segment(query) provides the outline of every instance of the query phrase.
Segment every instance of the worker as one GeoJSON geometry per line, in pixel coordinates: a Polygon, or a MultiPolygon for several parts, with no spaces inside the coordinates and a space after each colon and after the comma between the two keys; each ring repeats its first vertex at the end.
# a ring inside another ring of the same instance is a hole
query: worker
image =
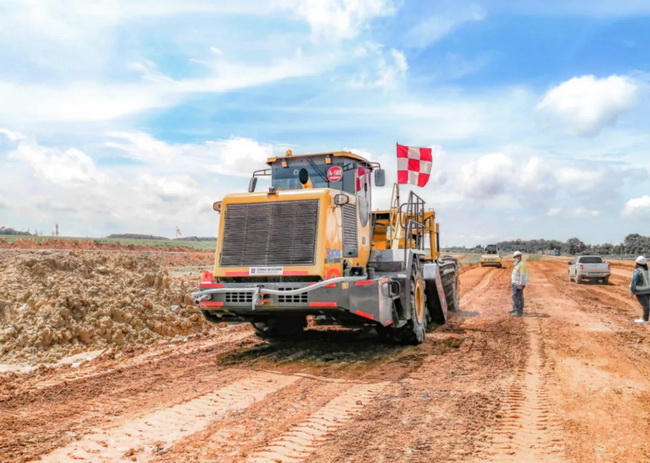
{"type": "Polygon", "coordinates": [[[525,288],[528,283],[529,275],[527,265],[522,258],[522,253],[516,250],[513,254],[514,265],[511,277],[513,308],[510,314],[516,317],[520,317],[523,315],[524,303],[524,297],[523,293],[525,288]]]}
{"type": "Polygon", "coordinates": [[[634,320],[637,323],[648,323],[650,314],[650,277],[646,258],[643,255],[636,258],[636,264],[629,287],[630,293],[635,295],[642,307],[643,311],[642,317],[634,320]]]}

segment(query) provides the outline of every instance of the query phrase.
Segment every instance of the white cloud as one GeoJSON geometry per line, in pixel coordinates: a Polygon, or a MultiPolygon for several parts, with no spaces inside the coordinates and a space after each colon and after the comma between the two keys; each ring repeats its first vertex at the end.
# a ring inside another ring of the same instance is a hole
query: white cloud
{"type": "Polygon", "coordinates": [[[603,79],[599,79],[592,75],[573,78],[558,85],[547,92],[537,107],[538,116],[542,127],[556,129],[568,134],[578,136],[595,136],[605,127],[614,125],[619,117],[634,106],[637,102],[638,85],[631,79],[627,77],[614,75],[603,79]]]}
{"type": "Polygon", "coordinates": [[[503,153],[495,153],[482,156],[476,160],[462,166],[458,175],[458,182],[460,190],[470,197],[486,199],[495,196],[504,191],[509,182],[516,180],[513,176],[512,160],[503,153]]]}
{"type": "Polygon", "coordinates": [[[552,167],[541,157],[537,156],[533,156],[524,163],[521,167],[515,178],[521,193],[520,200],[523,204],[534,206],[545,203],[553,199],[557,187],[552,167]]]}
{"type": "Polygon", "coordinates": [[[557,170],[555,174],[558,185],[573,191],[586,192],[604,188],[603,182],[606,178],[606,174],[605,170],[589,170],[570,167],[565,167],[557,170]]]}
{"type": "Polygon", "coordinates": [[[168,106],[178,101],[177,96],[150,85],[124,84],[113,84],[90,82],[80,82],[60,85],[22,84],[15,84],[0,81],[0,101],[4,101],[0,108],[0,123],[23,124],[47,122],[103,121],[117,118],[147,109],[168,106]]]}
{"type": "Polygon", "coordinates": [[[8,158],[26,162],[34,172],[38,180],[46,181],[63,188],[75,188],[101,179],[96,170],[95,165],[92,159],[80,150],[73,148],[62,151],[41,146],[24,138],[18,138],[18,146],[8,154],[8,158]]]}
{"type": "Polygon", "coordinates": [[[262,144],[252,139],[237,137],[226,140],[214,141],[209,140],[202,144],[172,144],[157,139],[146,133],[138,132],[112,132],[108,135],[115,139],[105,143],[106,146],[118,150],[122,156],[151,165],[164,166],[168,169],[177,169],[177,165],[184,165],[186,170],[193,172],[209,172],[226,175],[230,177],[250,177],[254,170],[269,168],[265,161],[273,155],[273,146],[268,144],[262,144]]]}
{"type": "Polygon", "coordinates": [[[155,196],[164,202],[171,201],[185,201],[190,200],[197,191],[197,184],[188,175],[184,175],[164,177],[159,177],[148,174],[144,174],[139,177],[138,184],[135,188],[139,193],[146,197],[151,196],[155,196]]]}
{"type": "Polygon", "coordinates": [[[138,158],[148,160],[149,164],[119,171],[107,166],[98,166],[88,154],[77,148],[62,150],[44,146],[24,136],[19,136],[8,154],[6,163],[12,163],[10,171],[21,174],[19,183],[7,177],[7,170],[1,169],[0,183],[12,182],[11,189],[2,192],[7,207],[3,209],[3,217],[20,217],[26,210],[39,211],[22,220],[30,227],[39,229],[49,223],[57,222],[65,226],[65,233],[81,236],[89,233],[96,237],[108,232],[107,225],[120,231],[133,230],[149,230],[171,235],[174,224],[184,224],[184,229],[191,229],[198,215],[205,215],[206,221],[210,221],[209,207],[214,199],[211,195],[219,192],[213,187],[208,195],[205,178],[210,178],[209,173],[197,170],[194,162],[183,163],[183,158],[191,148],[188,144],[181,150],[170,147],[151,138],[132,136],[145,153],[138,158]],[[175,164],[169,167],[156,163],[148,150],[154,145],[169,158],[175,157],[175,164]],[[201,176],[202,184],[192,176],[201,176]]]}
{"type": "Polygon", "coordinates": [[[385,53],[381,45],[373,43],[365,43],[357,49],[355,54],[362,59],[368,64],[351,79],[346,82],[347,86],[355,88],[395,88],[405,77],[409,68],[406,57],[402,52],[391,48],[388,53],[385,53]]]}
{"type": "Polygon", "coordinates": [[[411,46],[417,48],[425,48],[451,33],[454,30],[460,25],[467,22],[480,21],[485,19],[485,11],[479,6],[473,3],[469,6],[428,17],[412,28],[406,31],[405,41],[411,46]]]}
{"type": "Polygon", "coordinates": [[[392,15],[394,11],[391,0],[284,0],[279,3],[291,10],[300,17],[304,18],[310,25],[314,39],[320,41],[342,40],[354,38],[362,31],[370,20],[380,16],[392,15]]]}
{"type": "Polygon", "coordinates": [[[633,198],[627,201],[621,213],[621,217],[629,219],[650,219],[650,196],[646,195],[637,198],[633,198]]]}
{"type": "Polygon", "coordinates": [[[234,138],[229,140],[210,143],[210,147],[214,149],[215,158],[210,168],[213,172],[232,176],[249,177],[254,170],[268,168],[266,161],[269,157],[273,156],[273,145],[263,144],[251,139],[241,138],[234,138]]]}
{"type": "Polygon", "coordinates": [[[547,211],[547,217],[558,217],[570,219],[583,219],[596,218],[602,215],[602,211],[594,209],[588,209],[583,207],[567,208],[559,208],[555,207],[557,208],[552,208],[547,211]]]}
{"type": "Polygon", "coordinates": [[[26,140],[27,138],[26,136],[20,133],[8,130],[3,128],[4,129],[0,129],[0,134],[2,134],[11,142],[15,142],[23,140],[26,140]]]}

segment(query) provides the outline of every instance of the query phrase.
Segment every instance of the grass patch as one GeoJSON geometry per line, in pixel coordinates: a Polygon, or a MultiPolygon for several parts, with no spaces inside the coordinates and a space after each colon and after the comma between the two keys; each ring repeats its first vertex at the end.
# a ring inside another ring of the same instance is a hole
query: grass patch
{"type": "Polygon", "coordinates": [[[143,246],[162,247],[160,248],[181,246],[199,250],[214,250],[216,246],[216,241],[170,240],[141,239],[111,238],[54,237],[44,236],[13,235],[0,235],[0,237],[10,243],[19,239],[24,240],[31,240],[39,243],[51,240],[74,241],[88,241],[100,244],[117,244],[125,246],[143,246]]]}
{"type": "Polygon", "coordinates": [[[541,260],[542,258],[542,256],[538,254],[531,254],[530,256],[529,254],[526,260],[529,261],[534,261],[541,260]]]}

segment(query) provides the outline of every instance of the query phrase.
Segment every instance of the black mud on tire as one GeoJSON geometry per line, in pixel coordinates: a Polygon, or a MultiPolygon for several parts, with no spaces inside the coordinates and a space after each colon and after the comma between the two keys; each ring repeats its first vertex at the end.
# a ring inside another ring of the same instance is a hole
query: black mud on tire
{"type": "Polygon", "coordinates": [[[410,290],[409,299],[411,307],[411,319],[403,327],[396,329],[387,329],[386,333],[394,343],[405,345],[416,345],[424,342],[427,329],[427,309],[425,285],[422,275],[422,268],[420,262],[415,258],[410,276],[410,290]],[[419,311],[417,307],[419,304],[419,311]]]}
{"type": "Polygon", "coordinates": [[[448,256],[444,256],[439,259],[442,283],[447,305],[449,311],[457,311],[460,309],[459,300],[459,289],[460,285],[459,276],[459,266],[456,258],[448,256]]]}

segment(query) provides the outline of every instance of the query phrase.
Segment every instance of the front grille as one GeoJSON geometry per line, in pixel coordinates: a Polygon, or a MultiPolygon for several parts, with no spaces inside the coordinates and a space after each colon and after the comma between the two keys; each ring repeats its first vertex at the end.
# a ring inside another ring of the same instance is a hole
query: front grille
{"type": "Polygon", "coordinates": [[[221,249],[220,265],[236,267],[261,266],[313,265],[315,258],[315,248],[318,220],[318,200],[303,200],[267,203],[235,204],[227,205],[224,214],[225,221],[221,249]]]}
{"type": "Polygon", "coordinates": [[[252,303],[252,299],[253,295],[252,292],[225,292],[225,303],[252,303]]]}
{"type": "Polygon", "coordinates": [[[357,208],[356,204],[347,204],[342,206],[343,242],[343,253],[344,257],[357,257],[358,253],[357,244],[357,208]]]}
{"type": "MultiPolygon", "coordinates": [[[[308,294],[306,293],[295,295],[278,295],[278,303],[308,303],[308,294]]],[[[296,289],[294,288],[277,288],[280,290],[286,291],[296,289]]]]}

